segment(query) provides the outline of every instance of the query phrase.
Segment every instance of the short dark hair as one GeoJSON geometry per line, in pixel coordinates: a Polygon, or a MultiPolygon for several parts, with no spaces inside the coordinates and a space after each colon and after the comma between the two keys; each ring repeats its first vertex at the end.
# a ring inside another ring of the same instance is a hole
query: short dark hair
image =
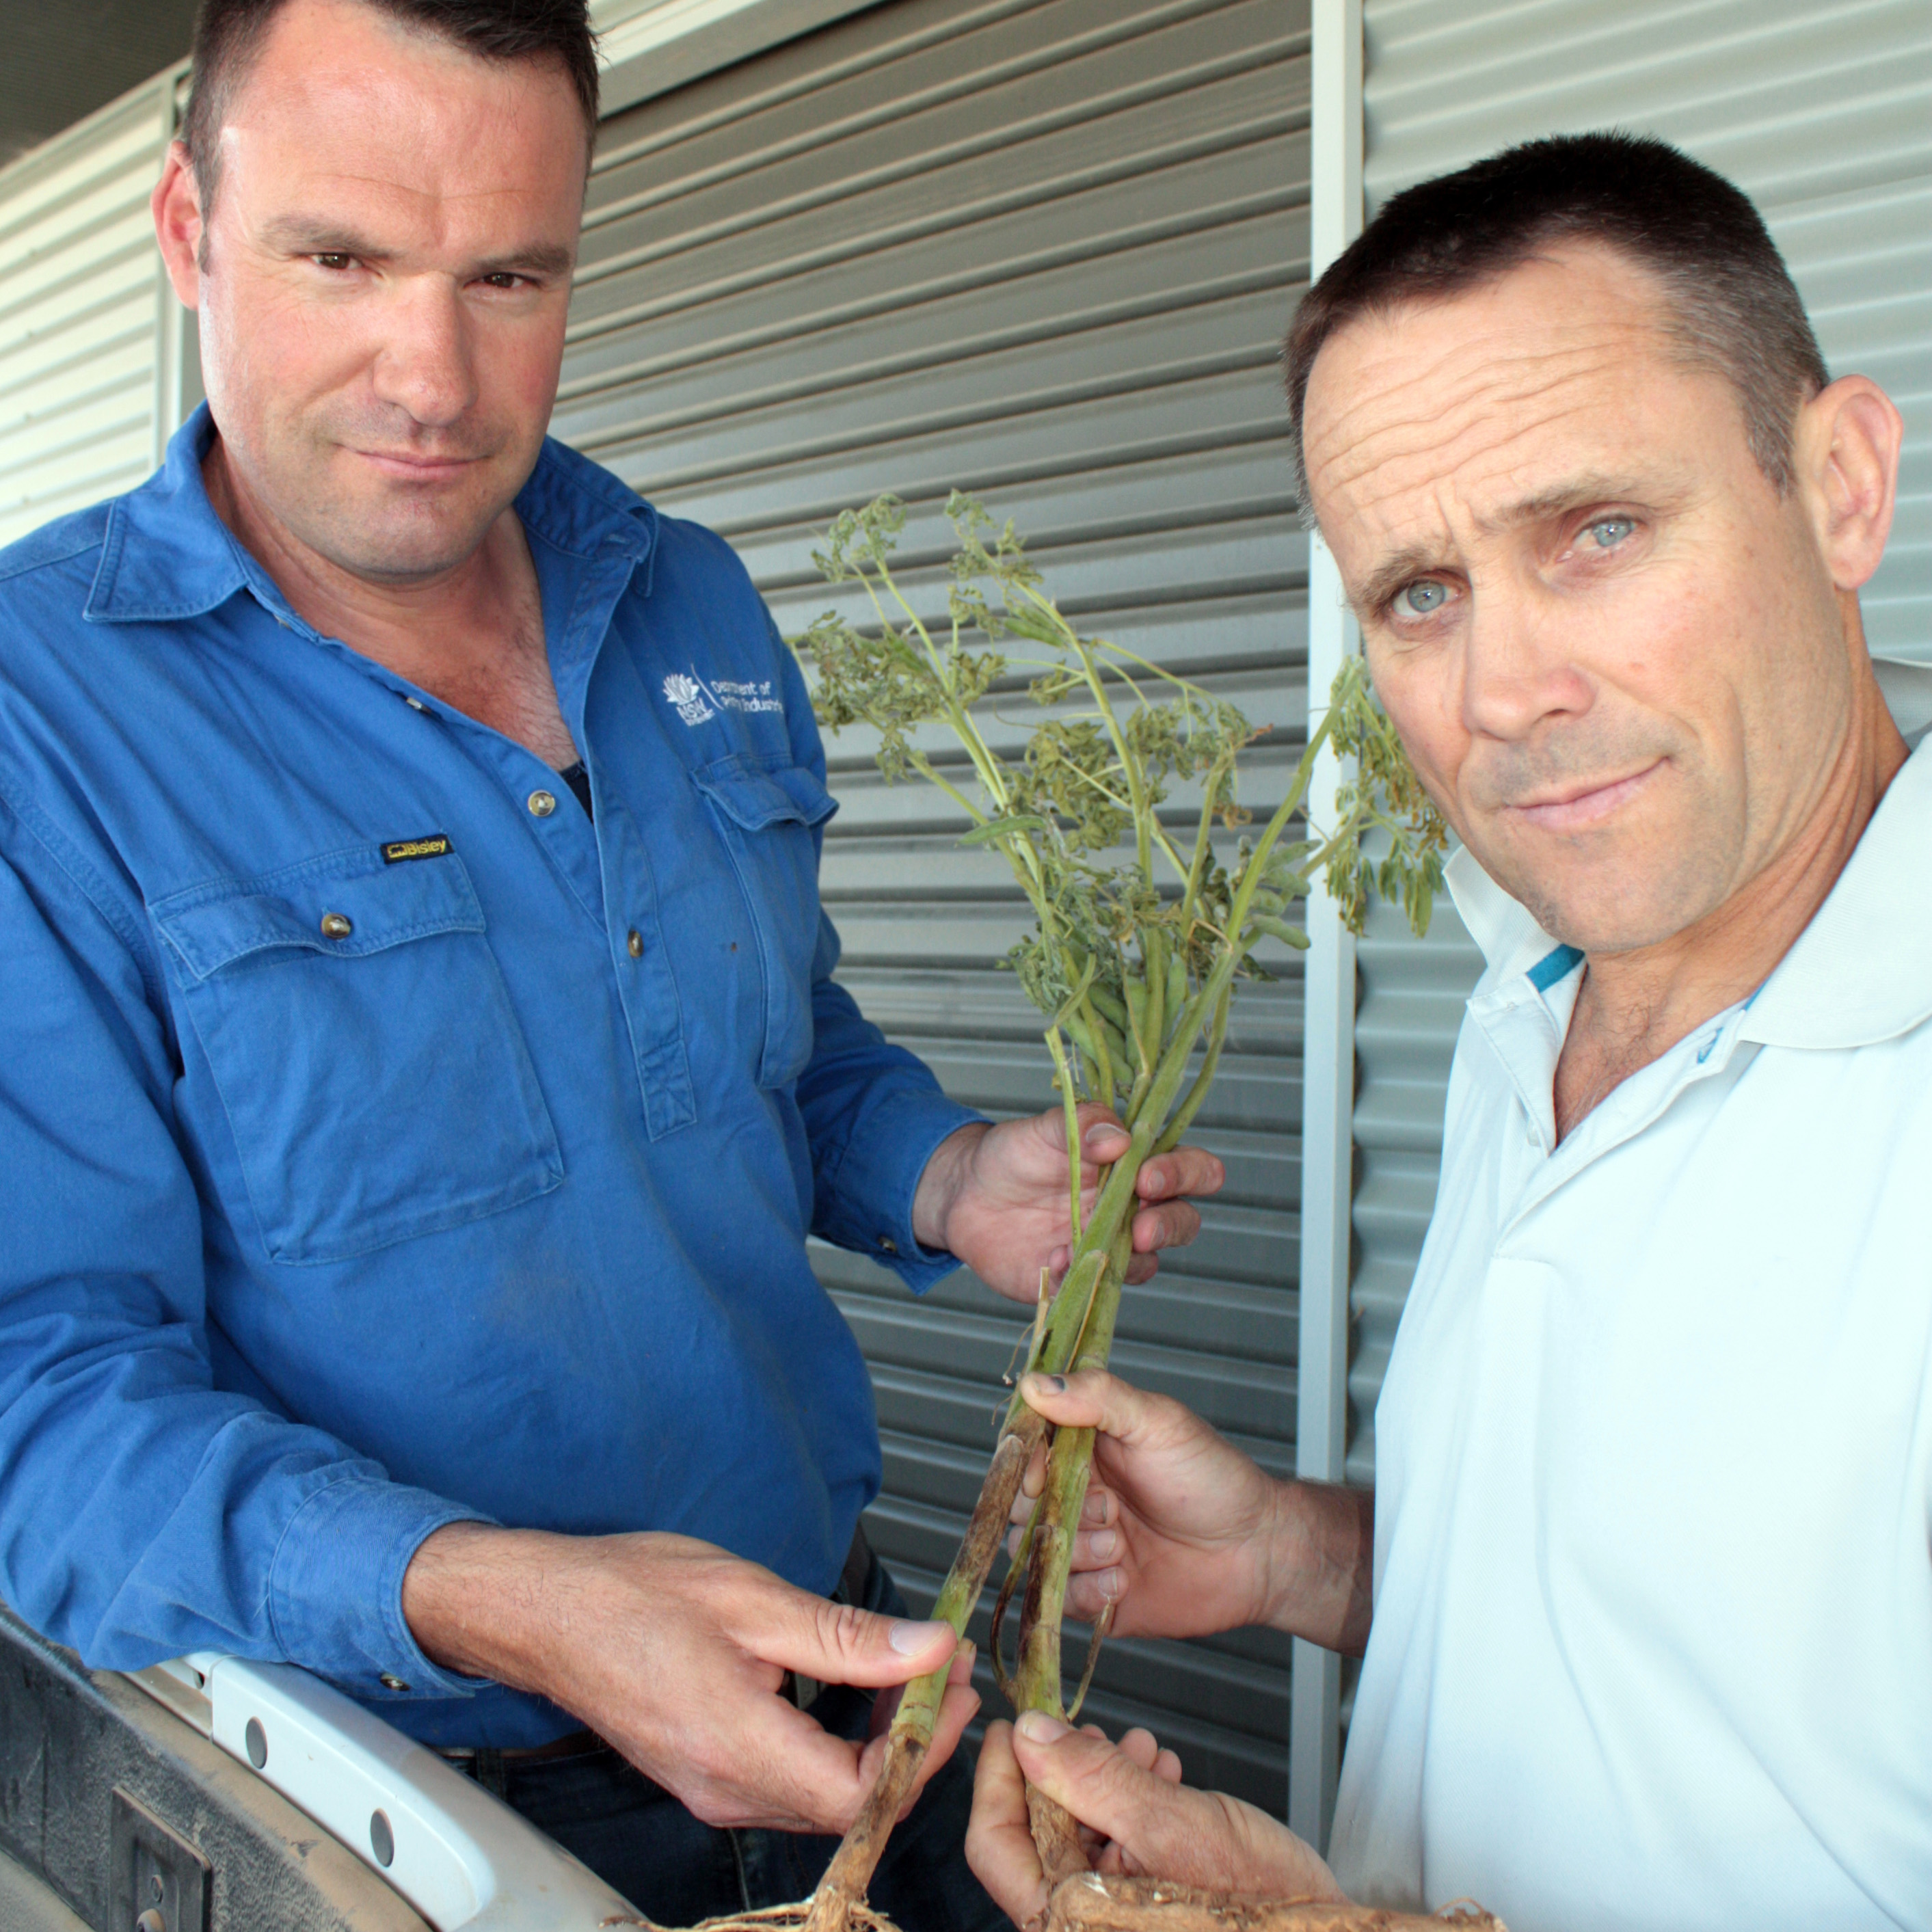
{"type": "MultiPolygon", "coordinates": [[[[552,60],[561,65],[584,110],[587,139],[594,141],[598,118],[598,71],[587,0],[356,0],[399,22],[451,40],[481,58],[505,62],[552,60]]],[[[181,133],[200,194],[204,218],[212,204],[218,181],[218,134],[229,104],[244,79],[270,26],[290,0],[200,0],[191,48],[192,88],[181,133]]]]}
{"type": "Polygon", "coordinates": [[[1447,298],[1498,279],[1553,242],[1592,242],[1618,250],[1655,276],[1666,298],[1666,328],[1684,358],[1727,376],[1740,398],[1749,445],[1759,467],[1782,495],[1790,486],[1792,433],[1797,410],[1830,380],[1798,293],[1754,206],[1736,186],[1660,140],[1614,131],[1545,138],[1512,147],[1456,172],[1418,184],[1393,196],[1314,285],[1295,313],[1284,356],[1297,470],[1304,514],[1311,514],[1301,430],[1310,374],[1321,347],[1350,320],[1412,302],[1447,298]]]}

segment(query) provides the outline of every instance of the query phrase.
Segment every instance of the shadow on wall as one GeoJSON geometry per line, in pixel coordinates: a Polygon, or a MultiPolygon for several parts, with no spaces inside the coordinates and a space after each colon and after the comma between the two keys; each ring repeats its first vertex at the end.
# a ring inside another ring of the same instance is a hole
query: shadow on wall
{"type": "Polygon", "coordinates": [[[190,41],[196,0],[62,0],[52,7],[44,0],[0,0],[0,166],[4,165],[187,55],[190,41]]]}

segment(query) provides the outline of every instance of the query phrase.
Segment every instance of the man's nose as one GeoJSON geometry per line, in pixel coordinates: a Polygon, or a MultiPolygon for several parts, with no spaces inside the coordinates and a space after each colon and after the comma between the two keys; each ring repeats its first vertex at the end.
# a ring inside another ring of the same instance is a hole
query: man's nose
{"type": "Polygon", "coordinates": [[[474,360],[460,291],[445,278],[421,275],[402,284],[392,296],[374,371],[374,390],[382,400],[405,410],[416,422],[425,427],[447,428],[460,420],[478,399],[474,360]]]}
{"type": "Polygon", "coordinates": [[[1525,737],[1552,714],[1580,714],[1590,707],[1590,683],[1576,668],[1561,610],[1548,599],[1516,584],[1479,584],[1472,588],[1471,618],[1465,638],[1462,721],[1471,734],[1513,742],[1525,737]]]}

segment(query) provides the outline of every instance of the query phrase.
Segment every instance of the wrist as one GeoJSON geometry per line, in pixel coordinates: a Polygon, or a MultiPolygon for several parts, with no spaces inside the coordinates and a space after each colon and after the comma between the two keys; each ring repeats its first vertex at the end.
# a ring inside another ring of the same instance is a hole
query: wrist
{"type": "Polygon", "coordinates": [[[979,1144],[991,1130],[988,1123],[976,1120],[961,1126],[939,1144],[928,1160],[916,1189],[911,1219],[914,1233],[922,1247],[938,1251],[953,1252],[948,1232],[954,1208],[969,1183],[979,1144]]]}
{"type": "Polygon", "coordinates": [[[1268,1540],[1269,1579],[1266,1591],[1269,1626],[1346,1654],[1360,1655],[1365,1646],[1372,1609],[1373,1495],[1339,1485],[1296,1480],[1274,1484],[1273,1519],[1268,1540]]]}
{"type": "Polygon", "coordinates": [[[561,1618],[556,1598],[560,1581],[578,1559],[586,1540],[462,1521],[440,1527],[420,1544],[404,1575],[400,1599],[404,1616],[422,1652],[442,1668],[525,1690],[546,1692],[554,1676],[551,1652],[561,1618]]]}
{"type": "Polygon", "coordinates": [[[1269,1478],[1270,1510],[1260,1546],[1264,1553],[1262,1613],[1254,1620],[1257,1624],[1294,1633],[1296,1580],[1305,1574],[1306,1535],[1304,1503],[1299,1482],[1269,1478]]]}

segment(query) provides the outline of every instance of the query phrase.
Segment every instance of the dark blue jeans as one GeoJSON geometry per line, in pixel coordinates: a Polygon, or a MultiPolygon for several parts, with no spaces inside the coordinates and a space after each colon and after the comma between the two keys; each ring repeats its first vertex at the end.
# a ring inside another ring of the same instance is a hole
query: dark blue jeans
{"type": "MultiPolygon", "coordinates": [[[[573,1854],[661,1927],[688,1928],[707,1918],[804,1899],[813,1890],[837,1846],[836,1838],[707,1826],[614,1751],[601,1750],[562,1759],[490,1762],[482,1777],[514,1808],[573,1854]]],[[[971,1797],[970,1754],[962,1750],[931,1780],[910,1816],[895,1830],[868,1892],[869,1902],[906,1932],[1005,1932],[1008,1923],[967,1867],[963,1850],[971,1797]]],[[[829,1686],[812,1707],[812,1715],[828,1730],[848,1738],[864,1737],[870,1723],[872,1693],[829,1686]]],[[[864,1606],[893,1616],[910,1612],[884,1565],[873,1563],[864,1606]]]]}

